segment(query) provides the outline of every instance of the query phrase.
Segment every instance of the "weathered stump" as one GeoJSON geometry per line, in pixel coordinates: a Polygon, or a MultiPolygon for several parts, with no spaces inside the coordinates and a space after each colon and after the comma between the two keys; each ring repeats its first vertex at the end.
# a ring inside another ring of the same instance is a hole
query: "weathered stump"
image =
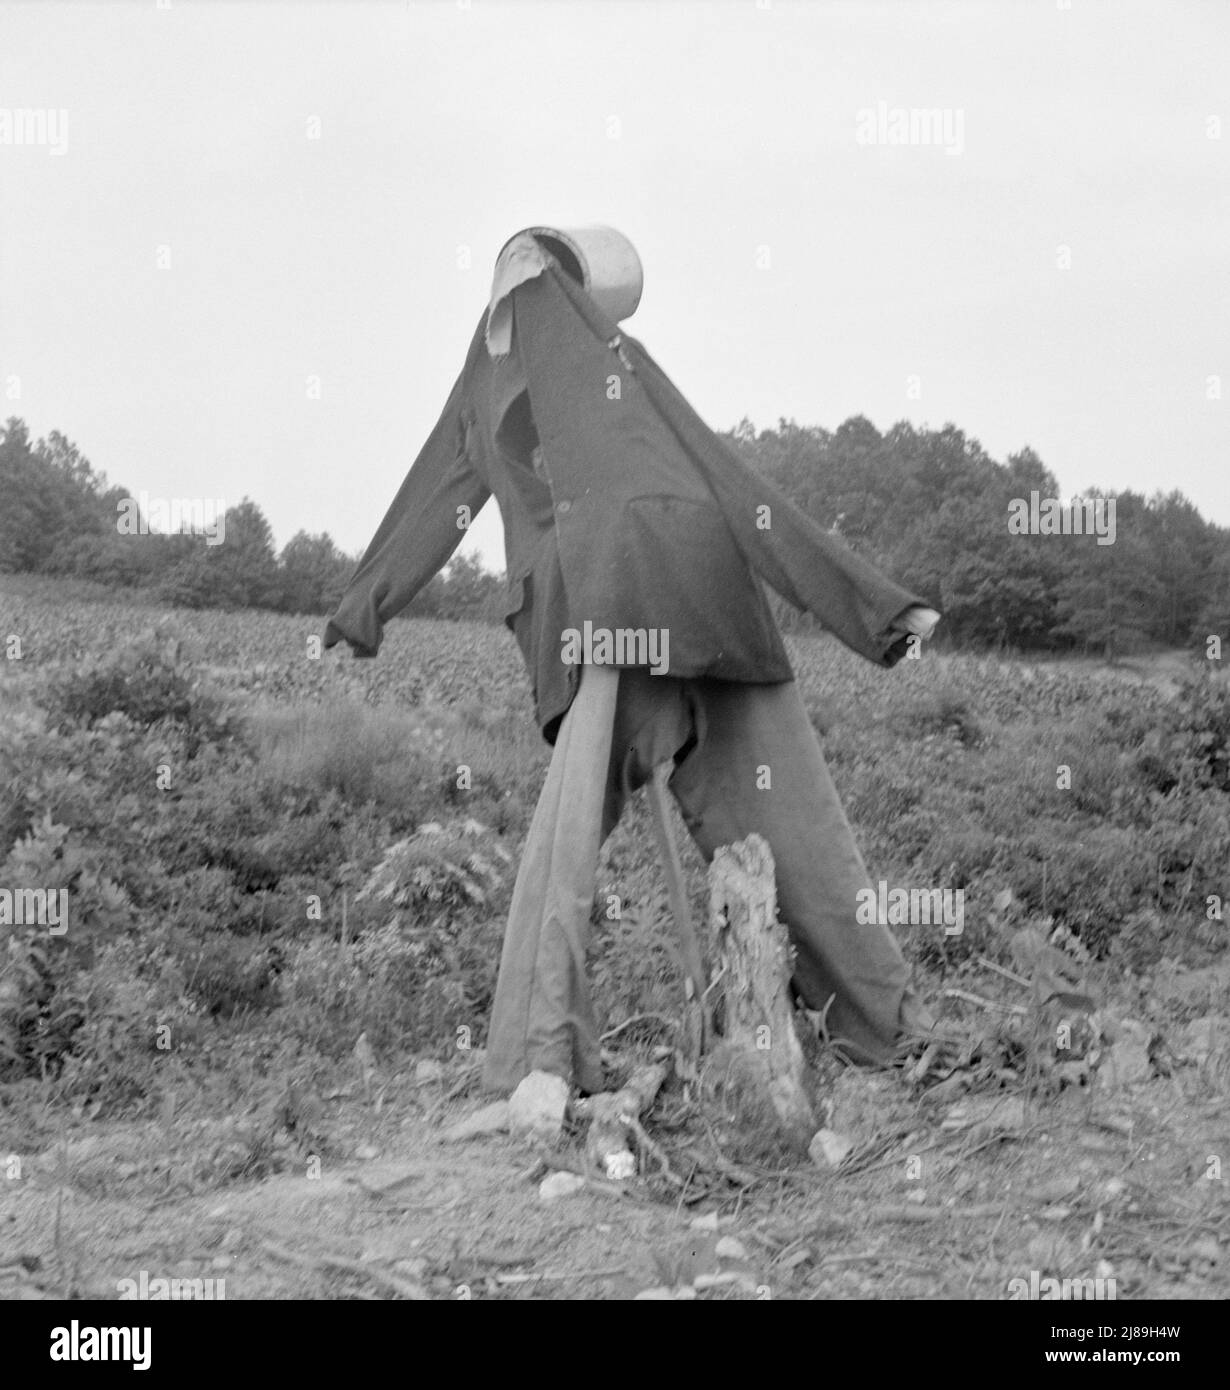
{"type": "Polygon", "coordinates": [[[705,1057],[701,1084],[706,1097],[720,1102],[725,1112],[727,1141],[738,1143],[745,1156],[775,1140],[796,1152],[805,1152],[817,1127],[804,1083],[806,1062],[795,1028],[789,985],[792,969],[792,953],[785,926],[778,921],[773,857],[765,840],[756,834],[717,850],[709,870],[710,924],[717,951],[718,971],[715,982],[721,994],[719,1041],[705,1057]]]}

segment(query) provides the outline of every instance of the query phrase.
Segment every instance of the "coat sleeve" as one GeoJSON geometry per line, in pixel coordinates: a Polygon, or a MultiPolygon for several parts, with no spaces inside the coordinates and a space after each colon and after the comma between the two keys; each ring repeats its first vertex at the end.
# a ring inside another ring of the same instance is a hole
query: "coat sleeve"
{"type": "Polygon", "coordinates": [[[473,467],[467,453],[467,435],[471,420],[465,404],[469,363],[454,387],[440,418],[402,484],[327,625],[323,644],[328,648],[345,639],[357,657],[374,657],[381,645],[384,625],[411,602],[420,589],[444,566],[466,534],[466,527],[490,496],[489,488],[473,467]]]}
{"type": "Polygon", "coordinates": [[[638,378],[681,442],[698,463],[745,558],[762,579],[797,608],[811,612],[841,641],[869,660],[883,666],[893,666],[908,651],[908,629],[899,621],[909,608],[927,606],[926,600],[901,588],[874,566],[831,536],[767,479],[749,469],[703,421],[639,342],[625,339],[634,354],[633,361],[638,378]]]}

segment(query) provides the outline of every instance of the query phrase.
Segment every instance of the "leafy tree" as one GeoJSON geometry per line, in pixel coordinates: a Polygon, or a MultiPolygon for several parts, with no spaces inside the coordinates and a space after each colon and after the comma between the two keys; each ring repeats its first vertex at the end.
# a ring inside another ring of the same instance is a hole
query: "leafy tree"
{"type": "Polygon", "coordinates": [[[1055,619],[1055,560],[1038,538],[1010,536],[1007,531],[1007,505],[996,489],[975,496],[956,495],[907,531],[898,548],[897,571],[908,587],[936,599],[944,612],[943,634],[952,641],[981,645],[1027,647],[1045,644],[1055,619]]]}
{"type": "Polygon", "coordinates": [[[1221,662],[1230,665],[1230,533],[1223,531],[1215,537],[1219,543],[1205,579],[1204,595],[1189,633],[1189,640],[1204,654],[1209,636],[1219,636],[1222,644],[1221,662]]]}
{"type": "Polygon", "coordinates": [[[1177,490],[1164,496],[1159,493],[1150,499],[1145,517],[1145,530],[1151,551],[1150,566],[1160,587],[1152,631],[1156,637],[1171,644],[1180,644],[1189,637],[1194,614],[1199,613],[1206,591],[1206,583],[1216,549],[1216,531],[1202,518],[1194,505],[1177,490]]]}
{"type": "Polygon", "coordinates": [[[498,576],[484,568],[476,556],[459,554],[454,557],[445,572],[445,582],[441,605],[441,616],[454,619],[493,620],[499,615],[493,611],[503,593],[503,584],[498,576]]]}
{"type": "Polygon", "coordinates": [[[1068,568],[1058,587],[1056,634],[1071,636],[1087,650],[1100,647],[1108,662],[1140,646],[1151,634],[1154,614],[1163,596],[1162,585],[1150,569],[1151,551],[1131,505],[1126,514],[1117,513],[1115,542],[1100,546],[1093,537],[1053,537],[1052,542],[1064,542],[1068,568]]]}
{"type": "Polygon", "coordinates": [[[349,559],[340,552],[328,534],[311,535],[301,530],[284,546],[279,560],[281,592],[280,606],[291,613],[325,614],[335,607],[353,566],[349,559]]]}
{"type": "Polygon", "coordinates": [[[27,427],[20,419],[11,416],[0,435],[0,492],[5,500],[0,512],[0,571],[13,572],[34,569],[44,550],[42,532],[46,516],[41,475],[30,444],[27,427]]]}
{"type": "Polygon", "coordinates": [[[269,523],[260,508],[246,497],[224,513],[220,544],[209,545],[204,538],[193,537],[190,553],[165,575],[158,589],[164,600],[190,607],[273,607],[279,596],[279,576],[269,523]]]}

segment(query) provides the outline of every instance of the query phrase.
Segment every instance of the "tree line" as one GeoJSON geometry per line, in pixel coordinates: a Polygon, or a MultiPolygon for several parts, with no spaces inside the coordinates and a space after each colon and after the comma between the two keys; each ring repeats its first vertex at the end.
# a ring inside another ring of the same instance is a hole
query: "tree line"
{"type": "MultiPolygon", "coordinates": [[[[1028,447],[999,463],[951,423],[938,430],[899,423],[883,434],[864,417],[853,417],[833,432],[788,421],[758,432],[746,419],[725,436],[734,449],[820,524],[906,586],[928,597],[944,610],[943,641],[964,647],[1027,650],[1092,649],[1110,658],[1150,644],[1202,647],[1212,634],[1230,640],[1230,531],[1207,521],[1179,491],[1143,494],[1094,488],[1082,495],[1115,501],[1114,543],[1100,545],[1094,535],[1014,535],[1007,524],[1011,507],[1025,498],[1059,499],[1058,481],[1028,447]]],[[[359,557],[342,552],[327,533],[298,532],[276,553],[269,524],[258,504],[246,498],[225,512],[225,542],[212,546],[198,527],[171,534],[122,535],[116,519],[132,506],[129,493],[108,483],[71,442],[58,432],[32,443],[24,421],[11,417],[0,431],[0,570],[69,575],[116,587],[143,588],[168,603],[192,607],[260,607],[321,616],[332,611],[359,557]]],[[[471,557],[459,556],[421,592],[408,612],[414,616],[500,621],[503,581],[471,557]]],[[[778,604],[784,626],[806,631],[812,620],[778,604]]]]}
{"type": "Polygon", "coordinates": [[[1028,446],[999,464],[953,424],[935,431],[901,422],[883,434],[865,417],[852,417],[834,432],[785,421],[759,433],[744,419],[728,437],[737,451],[817,521],[907,587],[932,599],[944,612],[943,640],[968,648],[1093,651],[1110,658],[1151,645],[1203,647],[1213,634],[1230,641],[1230,531],[1204,519],[1182,492],[1144,494],[1093,487],[1080,496],[1114,501],[1114,542],[1100,544],[1094,535],[1012,534],[1008,520],[1015,503],[1062,498],[1056,478],[1028,446]]]}
{"type": "MultiPolygon", "coordinates": [[[[0,571],[72,576],[111,587],[145,589],[160,601],[190,608],[266,608],[293,613],[323,615],[333,610],[360,557],[342,552],[327,533],[298,532],[276,553],[271,528],[261,508],[247,497],[224,512],[221,544],[213,544],[203,529],[135,534],[125,526],[134,509],[130,493],[108,483],[71,442],[58,432],[32,443],[24,421],[11,417],[0,431],[0,571]]],[[[459,555],[417,595],[410,611],[414,616],[498,621],[504,583],[472,557],[459,555]]]]}

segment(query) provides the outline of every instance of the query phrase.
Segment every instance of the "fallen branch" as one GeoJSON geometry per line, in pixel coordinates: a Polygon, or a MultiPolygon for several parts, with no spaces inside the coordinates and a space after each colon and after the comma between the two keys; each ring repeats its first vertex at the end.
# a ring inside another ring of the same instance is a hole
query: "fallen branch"
{"type": "Polygon", "coordinates": [[[494,1276],[494,1282],[500,1285],[513,1285],[541,1281],[550,1281],[554,1282],[616,1277],[627,1274],[627,1267],[610,1268],[580,1271],[567,1271],[521,1274],[499,1274],[494,1276]]]}
{"type": "MultiPolygon", "coordinates": [[[[574,1105],[574,1113],[591,1121],[586,1141],[586,1154],[591,1163],[608,1178],[618,1180],[629,1177],[637,1170],[631,1147],[632,1139],[649,1140],[639,1123],[639,1115],[650,1107],[670,1072],[670,1060],[638,1066],[625,1085],[617,1092],[592,1095],[574,1105]]],[[[649,1141],[651,1153],[657,1148],[649,1141]]]]}
{"type": "Polygon", "coordinates": [[[987,1219],[1001,1216],[1003,1208],[1000,1204],[986,1204],[962,1209],[958,1207],[931,1207],[920,1205],[894,1205],[879,1207],[868,1218],[873,1221],[923,1222],[942,1219],[987,1219]]]}
{"type": "Polygon", "coordinates": [[[989,959],[987,956],[980,954],[977,958],[978,962],[987,968],[999,974],[1022,987],[1031,988],[1031,981],[989,959]]]}
{"type": "Polygon", "coordinates": [[[606,1042],[614,1038],[627,1029],[638,1023],[650,1021],[656,1021],[676,1030],[679,1022],[659,1013],[642,1013],[630,1017],[601,1035],[601,1041],[606,1042]]]}
{"type": "Polygon", "coordinates": [[[262,1237],[260,1245],[276,1259],[319,1271],[326,1268],[336,1269],[368,1280],[391,1291],[408,1300],[423,1301],[428,1297],[422,1286],[353,1259],[327,1252],[315,1255],[303,1255],[262,1237]]]}
{"type": "Polygon", "coordinates": [[[1020,1016],[1027,1016],[1029,1011],[1025,1006],[1007,1004],[983,998],[970,992],[954,988],[950,988],[943,991],[943,997],[958,999],[984,1009],[1009,1013],[1020,1016]]]}

